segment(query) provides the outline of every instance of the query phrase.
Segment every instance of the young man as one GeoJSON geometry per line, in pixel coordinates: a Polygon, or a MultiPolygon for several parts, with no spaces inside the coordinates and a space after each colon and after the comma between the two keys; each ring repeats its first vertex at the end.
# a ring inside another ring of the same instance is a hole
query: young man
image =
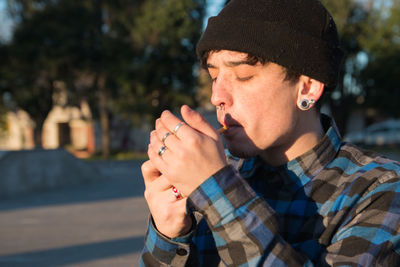
{"type": "Polygon", "coordinates": [[[220,123],[228,128],[224,133],[228,154],[226,158],[219,134],[197,113],[184,105],[181,110],[183,122],[166,110],[157,121],[148,150],[149,160],[143,164],[142,171],[146,187],[145,196],[151,213],[151,217],[140,264],[146,266],[390,266],[400,266],[400,189],[399,184],[400,164],[342,142],[331,118],[320,114],[316,105],[324,91],[335,87],[342,57],[334,21],[318,0],[232,0],[217,16],[210,19],[206,30],[198,44],[197,51],[213,80],[211,101],[217,108],[217,116],[220,123]]]}

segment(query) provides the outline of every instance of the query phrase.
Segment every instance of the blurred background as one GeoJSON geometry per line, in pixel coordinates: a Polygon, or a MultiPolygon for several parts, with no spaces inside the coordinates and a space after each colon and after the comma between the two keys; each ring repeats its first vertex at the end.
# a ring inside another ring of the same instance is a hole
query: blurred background
{"type": "MultiPolygon", "coordinates": [[[[199,110],[213,123],[214,108],[209,104],[210,81],[206,73],[200,69],[195,52],[195,47],[209,16],[217,14],[227,1],[183,0],[0,0],[0,266],[133,266],[141,247],[146,224],[147,209],[143,200],[143,186],[140,174],[140,164],[145,160],[149,134],[155,120],[165,108],[177,112],[181,104],[187,104],[199,110]]],[[[325,96],[322,111],[334,117],[345,139],[398,159],[400,152],[400,33],[400,0],[321,0],[336,20],[346,56],[338,87],[330,94],[325,96]]]]}

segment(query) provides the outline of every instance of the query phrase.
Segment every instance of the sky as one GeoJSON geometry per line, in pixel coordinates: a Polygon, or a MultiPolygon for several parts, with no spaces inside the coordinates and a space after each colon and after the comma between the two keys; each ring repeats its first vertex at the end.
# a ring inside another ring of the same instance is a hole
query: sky
{"type": "Polygon", "coordinates": [[[208,17],[211,16],[217,15],[225,1],[226,0],[208,0],[206,1],[208,5],[207,9],[208,17]]]}
{"type": "MultiPolygon", "coordinates": [[[[12,31],[12,23],[10,19],[8,17],[5,11],[6,5],[6,0],[0,0],[0,42],[9,40],[11,37],[12,31]]],[[[207,17],[216,15],[220,10],[225,0],[207,0],[207,17]]]]}
{"type": "Polygon", "coordinates": [[[11,36],[11,28],[12,26],[10,18],[9,20],[6,13],[5,12],[5,6],[6,8],[5,0],[0,0],[0,41],[4,40],[8,40],[11,36]]]}

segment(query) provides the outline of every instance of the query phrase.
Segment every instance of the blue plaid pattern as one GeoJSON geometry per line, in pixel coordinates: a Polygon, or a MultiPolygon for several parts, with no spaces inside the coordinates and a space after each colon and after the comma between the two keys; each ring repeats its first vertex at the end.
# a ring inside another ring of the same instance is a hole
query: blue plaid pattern
{"type": "Polygon", "coordinates": [[[140,266],[350,266],[400,266],[400,164],[372,152],[362,150],[348,143],[343,143],[332,120],[325,116],[322,121],[327,131],[320,143],[310,151],[280,167],[268,166],[257,157],[245,160],[228,157],[240,166],[238,171],[230,165],[224,168],[204,182],[188,199],[188,207],[195,216],[197,223],[195,229],[185,237],[172,240],[162,236],[150,222],[140,262],[140,266]]]}

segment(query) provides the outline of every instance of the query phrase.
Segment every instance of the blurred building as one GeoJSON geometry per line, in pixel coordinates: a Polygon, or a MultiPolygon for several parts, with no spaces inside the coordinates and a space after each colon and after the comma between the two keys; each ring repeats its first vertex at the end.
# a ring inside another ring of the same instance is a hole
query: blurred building
{"type": "Polygon", "coordinates": [[[34,133],[33,131],[34,127],[34,123],[30,117],[28,113],[20,109],[13,111],[6,111],[4,118],[4,129],[1,129],[0,134],[0,150],[16,150],[31,149],[35,147],[34,140],[34,133]]]}
{"type": "MultiPolygon", "coordinates": [[[[67,149],[77,156],[82,157],[89,156],[95,152],[95,137],[94,126],[89,107],[86,102],[82,102],[81,107],[67,106],[54,106],[45,121],[42,131],[42,145],[44,149],[56,149],[62,147],[67,149]]],[[[15,111],[7,111],[4,118],[4,126],[0,133],[0,150],[24,150],[35,148],[34,133],[35,124],[27,112],[20,110],[15,111]]]]}
{"type": "Polygon", "coordinates": [[[55,105],[49,113],[44,123],[42,131],[42,146],[46,149],[54,149],[64,147],[79,157],[89,156],[95,152],[95,137],[94,126],[90,109],[88,104],[86,101],[82,101],[80,107],[74,106],[55,105]]]}

